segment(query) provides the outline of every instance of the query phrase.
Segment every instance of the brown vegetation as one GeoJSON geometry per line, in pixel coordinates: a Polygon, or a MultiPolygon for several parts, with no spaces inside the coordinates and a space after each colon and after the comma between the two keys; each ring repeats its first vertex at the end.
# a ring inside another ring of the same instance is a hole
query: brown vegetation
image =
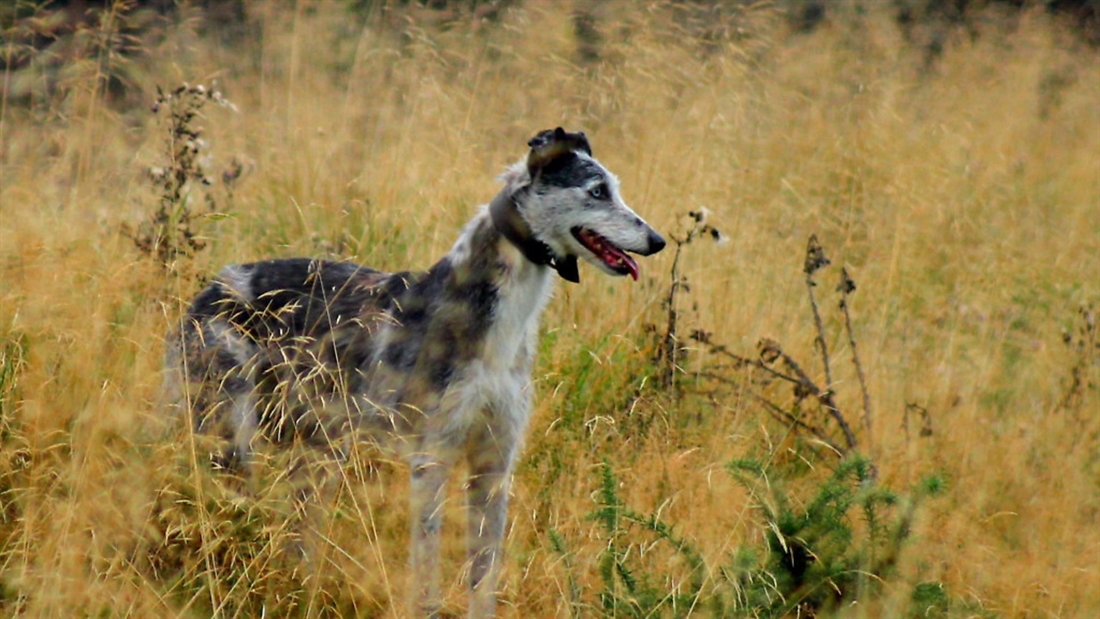
{"type": "MultiPolygon", "coordinates": [[[[827,600],[771,607],[749,600],[758,583],[799,561],[844,567],[848,550],[868,548],[878,584],[859,583],[859,603],[837,592],[836,616],[1087,617],[1100,613],[1100,410],[1095,308],[1100,300],[1100,79],[1096,54],[1045,11],[984,12],[930,62],[885,10],[839,11],[810,32],[797,32],[769,5],[729,5],[725,11],[700,12],[699,3],[596,3],[580,22],[565,4],[527,1],[441,13],[420,5],[244,3],[246,27],[229,40],[196,27],[197,9],[186,9],[157,36],[127,38],[142,54],[116,54],[120,19],[91,21],[64,65],[39,60],[52,85],[27,99],[9,96],[15,63],[6,62],[0,129],[0,611],[17,617],[87,614],[146,616],[400,615],[405,566],[404,468],[365,452],[347,463],[344,488],[326,512],[324,557],[306,564],[284,554],[286,505],[278,464],[245,493],[214,476],[193,443],[158,415],[164,335],[206,276],[223,264],[270,256],[312,255],[347,258],[387,270],[426,265],[446,251],[473,209],[496,193],[493,176],[520,155],[532,131],[559,125],[587,132],[600,159],[619,174],[626,200],[664,233],[682,235],[685,213],[704,207],[727,243],[694,242],[654,258],[638,283],[589,277],[579,286],[561,286],[547,313],[537,373],[537,413],[516,479],[502,595],[503,612],[516,617],[626,615],[647,590],[668,593],[663,616],[826,612],[827,600]],[[221,93],[237,107],[200,106],[190,128],[203,140],[178,188],[150,182],[150,169],[171,169],[166,116],[147,107],[184,82],[221,93]],[[845,521],[855,540],[837,550],[832,530],[810,521],[798,552],[768,550],[783,503],[802,515],[829,489],[856,504],[891,510],[891,544],[872,544],[875,525],[834,500],[822,514],[845,521]],[[811,235],[833,264],[818,273],[804,267],[811,235]],[[157,249],[157,209],[179,244],[176,252],[157,249]],[[804,377],[767,382],[760,365],[791,375],[788,358],[804,377]],[[110,75],[125,75],[125,97],[112,96],[110,75]],[[874,467],[836,457],[837,452],[861,452],[874,467]],[[930,477],[940,481],[936,498],[916,490],[930,477]]],[[[462,613],[461,540],[455,526],[445,542],[448,611],[462,613]]],[[[446,517],[463,518],[457,488],[446,517]]]]}

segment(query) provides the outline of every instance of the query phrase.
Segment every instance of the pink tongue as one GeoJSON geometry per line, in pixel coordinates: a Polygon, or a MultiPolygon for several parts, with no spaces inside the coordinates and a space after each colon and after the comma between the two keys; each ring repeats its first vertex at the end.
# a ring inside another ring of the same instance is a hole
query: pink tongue
{"type": "Polygon", "coordinates": [[[628,256],[624,255],[626,265],[629,270],[631,276],[634,281],[638,281],[639,271],[638,266],[634,260],[628,256]]]}
{"type": "Polygon", "coordinates": [[[637,264],[629,255],[615,248],[605,245],[601,253],[601,257],[606,264],[614,269],[626,268],[634,281],[638,280],[639,270],[637,264]]]}
{"type": "Polygon", "coordinates": [[[634,281],[638,281],[639,269],[637,263],[627,254],[598,235],[586,229],[581,229],[578,238],[609,267],[620,272],[624,269],[630,274],[634,281]]]}

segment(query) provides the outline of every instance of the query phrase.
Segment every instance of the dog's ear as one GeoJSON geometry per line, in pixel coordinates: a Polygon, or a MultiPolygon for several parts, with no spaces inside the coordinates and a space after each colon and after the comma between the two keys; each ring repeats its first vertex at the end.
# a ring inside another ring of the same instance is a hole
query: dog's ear
{"type": "Polygon", "coordinates": [[[531,149],[527,159],[527,167],[531,178],[535,178],[540,170],[559,162],[564,158],[574,156],[574,152],[583,152],[588,155],[592,155],[590,144],[583,132],[572,133],[566,132],[561,126],[555,129],[542,131],[528,141],[528,145],[531,149]]]}

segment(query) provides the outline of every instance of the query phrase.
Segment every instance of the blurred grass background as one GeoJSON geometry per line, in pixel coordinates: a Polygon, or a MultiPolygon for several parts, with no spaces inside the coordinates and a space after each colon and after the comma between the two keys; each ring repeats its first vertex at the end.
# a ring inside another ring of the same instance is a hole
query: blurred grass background
{"type": "MultiPolygon", "coordinates": [[[[904,492],[931,474],[944,479],[944,491],[914,512],[911,536],[872,595],[842,599],[829,616],[1094,617],[1100,612],[1100,408],[1095,313],[1100,296],[1100,61],[1087,13],[1050,10],[1060,3],[999,3],[873,2],[383,2],[12,3],[0,9],[4,31],[0,150],[0,609],[8,616],[187,616],[318,615],[401,616],[405,556],[404,469],[371,455],[349,462],[347,490],[330,509],[325,560],[303,565],[280,553],[279,466],[253,494],[238,494],[210,477],[187,441],[163,439],[158,411],[164,334],[211,273],[226,263],[297,254],[349,259],[383,269],[425,268],[449,249],[461,225],[498,190],[493,176],[522,155],[533,132],[559,125],[588,133],[597,157],[619,175],[627,202],[666,235],[683,236],[688,212],[702,207],[729,242],[684,245],[678,268],[689,284],[677,295],[678,335],[686,348],[676,390],[658,385],[655,357],[666,320],[674,248],[642,262],[642,281],[609,280],[587,269],[579,286],[560,285],[546,316],[536,376],[537,408],[514,487],[502,597],[506,617],[636,616],[608,601],[601,563],[611,544],[596,518],[603,469],[613,470],[622,503],[671,525],[705,560],[696,606],[661,606],[659,616],[775,616],[738,602],[737,557],[766,553],[768,524],[758,508],[764,499],[728,474],[727,463],[745,457],[765,462],[773,479],[815,485],[837,460],[798,430],[769,418],[742,372],[707,379],[720,358],[686,336],[694,329],[749,357],[762,337],[777,340],[823,385],[802,267],[807,238],[815,233],[834,263],[818,286],[839,402],[857,426],[861,404],[832,292],[840,265],[858,282],[850,307],[873,408],[873,429],[858,436],[883,485],[904,492]],[[203,106],[200,163],[213,182],[188,194],[205,247],[164,267],[139,250],[128,232],[148,221],[159,200],[149,169],[168,166],[166,114],[148,111],[157,93],[185,82],[217,90],[236,107],[203,106]]],[[[659,591],[680,592],[697,570],[640,535],[621,548],[659,591]]],[[[447,612],[464,609],[461,489],[453,487],[445,530],[447,612]]],[[[775,613],[808,616],[816,609],[795,604],[775,613]]]]}

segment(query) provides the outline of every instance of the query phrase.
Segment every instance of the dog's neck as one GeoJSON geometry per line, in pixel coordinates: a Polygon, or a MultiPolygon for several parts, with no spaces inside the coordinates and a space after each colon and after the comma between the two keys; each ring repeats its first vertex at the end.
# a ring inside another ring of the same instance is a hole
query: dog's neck
{"type": "Polygon", "coordinates": [[[558,257],[550,247],[538,239],[520,213],[516,201],[516,193],[505,188],[490,202],[489,211],[492,222],[497,231],[516,247],[526,259],[538,265],[553,267],[563,279],[575,283],[579,282],[579,274],[576,256],[558,257]]]}

